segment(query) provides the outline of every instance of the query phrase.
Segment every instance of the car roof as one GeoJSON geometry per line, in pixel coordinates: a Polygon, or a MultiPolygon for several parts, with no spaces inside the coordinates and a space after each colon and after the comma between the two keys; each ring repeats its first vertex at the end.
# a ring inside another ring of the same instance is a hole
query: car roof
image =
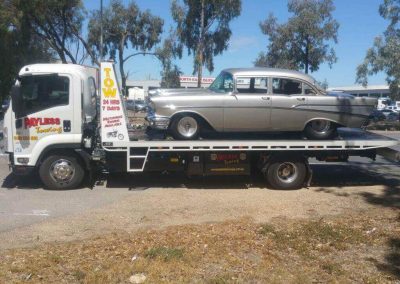
{"type": "Polygon", "coordinates": [[[291,78],[303,80],[312,83],[310,84],[315,84],[315,80],[313,77],[298,71],[293,70],[274,68],[255,67],[251,68],[232,68],[224,69],[223,72],[227,72],[232,74],[234,76],[268,76],[287,77],[291,77],[291,78]]]}

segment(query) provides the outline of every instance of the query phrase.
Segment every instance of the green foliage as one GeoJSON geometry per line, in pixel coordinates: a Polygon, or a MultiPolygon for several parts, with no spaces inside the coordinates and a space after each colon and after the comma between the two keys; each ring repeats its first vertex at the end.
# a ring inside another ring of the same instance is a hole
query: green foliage
{"type": "MultiPolygon", "coordinates": [[[[124,65],[130,58],[140,55],[157,55],[152,50],[155,45],[160,42],[160,37],[164,23],[162,19],[153,15],[147,10],[142,12],[134,2],[131,2],[125,7],[121,0],[112,0],[109,6],[104,10],[103,17],[103,35],[104,37],[103,56],[108,55],[110,58],[118,61],[122,84],[122,89],[125,90],[126,86],[126,80],[129,75],[125,72],[124,65]],[[125,50],[129,48],[135,50],[135,52],[125,56],[125,50]]],[[[88,41],[89,45],[98,55],[100,51],[100,11],[94,11],[90,18],[88,27],[89,33],[88,41]]]]}
{"type": "Polygon", "coordinates": [[[80,44],[87,45],[81,35],[82,25],[85,15],[85,11],[83,6],[81,0],[32,0],[28,1],[20,0],[15,1],[17,9],[24,15],[31,28],[31,32],[44,41],[56,52],[62,62],[66,63],[69,61],[73,63],[82,63],[86,56],[79,51],[80,44]],[[81,61],[77,58],[82,56],[81,61]],[[72,49],[77,48],[75,52],[72,49]]]}
{"type": "Polygon", "coordinates": [[[227,49],[229,40],[231,36],[231,31],[229,25],[230,21],[240,15],[241,9],[241,0],[184,0],[180,4],[177,0],[173,0],[171,10],[173,18],[176,23],[176,30],[181,50],[185,45],[189,55],[194,54],[194,70],[193,74],[198,73],[198,86],[201,86],[202,70],[204,65],[211,73],[214,69],[213,57],[220,54],[227,49]]]}
{"type": "Polygon", "coordinates": [[[179,70],[178,66],[174,65],[172,68],[168,69],[164,69],[162,73],[161,88],[180,88],[180,75],[183,73],[179,70]]]}
{"type": "Polygon", "coordinates": [[[53,60],[53,54],[49,49],[49,44],[32,32],[32,27],[25,13],[22,12],[19,8],[20,1],[14,0],[6,0],[1,2],[0,3],[0,43],[0,99],[2,100],[8,96],[11,87],[17,75],[20,68],[24,65],[41,62],[48,62],[53,60]]]}
{"type": "Polygon", "coordinates": [[[363,84],[365,87],[368,83],[368,76],[376,74],[380,72],[385,72],[387,76],[386,79],[390,87],[393,99],[400,100],[400,91],[399,87],[400,83],[400,28],[399,24],[400,14],[400,0],[384,0],[383,4],[380,5],[379,12],[383,18],[389,21],[389,25],[383,35],[376,37],[372,48],[368,49],[364,62],[358,66],[356,82],[363,84]]]}
{"type": "Polygon", "coordinates": [[[268,51],[260,54],[254,63],[256,66],[285,68],[292,69],[303,69],[305,73],[317,71],[322,63],[327,62],[330,66],[336,62],[337,58],[334,51],[330,46],[332,42],[337,43],[337,36],[339,25],[337,21],[332,17],[332,13],[335,9],[332,0],[291,0],[288,4],[288,11],[294,14],[287,23],[281,24],[277,24],[277,18],[271,13],[265,21],[260,23],[260,27],[263,33],[268,36],[269,40],[268,51]]]}

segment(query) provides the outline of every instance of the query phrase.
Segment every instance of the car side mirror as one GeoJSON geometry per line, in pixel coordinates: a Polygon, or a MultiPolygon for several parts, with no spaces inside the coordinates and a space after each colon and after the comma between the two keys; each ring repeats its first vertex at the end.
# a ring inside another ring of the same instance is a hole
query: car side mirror
{"type": "Polygon", "coordinates": [[[16,118],[19,118],[22,110],[22,98],[20,92],[20,87],[15,85],[11,87],[11,99],[12,109],[15,114],[16,118]]]}

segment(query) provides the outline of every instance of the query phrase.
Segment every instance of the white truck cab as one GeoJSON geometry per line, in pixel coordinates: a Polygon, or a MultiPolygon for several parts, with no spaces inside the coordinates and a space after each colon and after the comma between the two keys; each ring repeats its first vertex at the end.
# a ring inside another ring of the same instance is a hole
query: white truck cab
{"type": "Polygon", "coordinates": [[[13,87],[11,104],[5,114],[4,121],[4,135],[6,152],[11,154],[11,163],[14,169],[20,172],[28,172],[34,169],[40,159],[50,152],[61,152],[67,149],[81,149],[85,133],[96,120],[96,105],[98,77],[96,68],[70,64],[37,64],[25,66],[20,71],[15,86],[13,87]]]}

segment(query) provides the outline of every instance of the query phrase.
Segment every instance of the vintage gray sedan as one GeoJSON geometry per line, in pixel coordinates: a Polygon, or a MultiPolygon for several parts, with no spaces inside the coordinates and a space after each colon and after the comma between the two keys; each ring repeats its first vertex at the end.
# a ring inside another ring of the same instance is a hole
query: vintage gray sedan
{"type": "Polygon", "coordinates": [[[330,139],[335,136],[337,127],[360,127],[365,123],[376,104],[376,98],[356,97],[342,93],[330,94],[321,89],[312,77],[297,71],[263,68],[250,68],[246,69],[224,69],[208,89],[159,89],[149,99],[149,110],[147,119],[151,128],[169,130],[175,139],[184,140],[197,139],[204,129],[211,129],[218,132],[250,132],[303,131],[306,137],[310,139],[330,139]]]}

